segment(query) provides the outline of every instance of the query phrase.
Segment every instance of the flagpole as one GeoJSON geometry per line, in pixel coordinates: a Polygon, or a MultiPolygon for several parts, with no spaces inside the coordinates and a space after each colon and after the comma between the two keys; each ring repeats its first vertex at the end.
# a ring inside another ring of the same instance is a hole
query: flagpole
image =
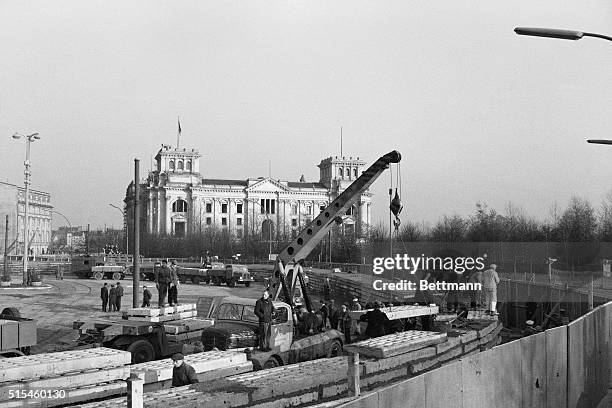
{"type": "Polygon", "coordinates": [[[177,116],[178,126],[177,141],[177,145],[176,146],[178,150],[180,143],[181,126],[180,123],[180,118],[181,117],[177,116]]]}

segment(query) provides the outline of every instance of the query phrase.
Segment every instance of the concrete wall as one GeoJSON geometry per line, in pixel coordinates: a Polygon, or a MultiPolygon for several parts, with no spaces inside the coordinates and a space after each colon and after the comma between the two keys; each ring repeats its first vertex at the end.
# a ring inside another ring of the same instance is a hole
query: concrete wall
{"type": "Polygon", "coordinates": [[[427,373],[378,390],[341,405],[346,408],[367,407],[371,408],[408,407],[425,407],[432,408],[452,406],[466,408],[513,407],[584,408],[597,406],[607,392],[610,372],[610,343],[612,306],[612,302],[597,308],[568,325],[517,340],[465,358],[427,373]]]}

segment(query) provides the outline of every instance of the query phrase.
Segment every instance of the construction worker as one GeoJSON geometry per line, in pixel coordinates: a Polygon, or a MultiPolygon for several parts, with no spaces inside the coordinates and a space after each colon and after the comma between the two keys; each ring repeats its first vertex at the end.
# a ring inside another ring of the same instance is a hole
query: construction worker
{"type": "Polygon", "coordinates": [[[497,286],[500,281],[499,277],[496,271],[497,265],[492,263],[489,268],[483,272],[483,287],[485,295],[486,308],[486,313],[493,315],[498,315],[496,310],[497,298],[497,286]]]}
{"type": "Polygon", "coordinates": [[[124,290],[123,286],[121,286],[120,282],[117,282],[116,291],[116,310],[119,311],[120,311],[121,307],[121,300],[123,296],[124,292],[124,290]]]}
{"type": "Polygon", "coordinates": [[[162,307],[167,305],[165,302],[168,291],[168,286],[171,281],[172,283],[172,273],[169,267],[168,268],[167,260],[163,260],[161,267],[156,275],[156,286],[158,290],[158,307],[162,307]]]}
{"type": "Polygon", "coordinates": [[[104,283],[103,287],[101,288],[101,292],[100,296],[102,301],[102,310],[103,312],[107,312],[107,307],[109,299],[109,295],[108,284],[104,283]]]}
{"type": "MultiPolygon", "coordinates": [[[[352,321],[352,326],[353,326],[351,330],[355,335],[360,335],[361,331],[360,324],[358,320],[354,319],[352,321]]],[[[350,310],[353,311],[361,311],[362,307],[360,303],[358,298],[354,298],[351,304],[350,310]]]]}
{"type": "Polygon", "coordinates": [[[168,302],[171,306],[178,305],[178,287],[179,283],[178,272],[178,266],[175,260],[172,260],[169,267],[171,271],[171,275],[172,279],[171,283],[169,284],[168,293],[168,302]]]}
{"type": "Polygon", "coordinates": [[[150,307],[150,301],[152,297],[151,293],[146,286],[143,286],[143,301],[141,307],[150,307]]]}
{"type": "Polygon", "coordinates": [[[373,310],[369,311],[360,317],[360,321],[364,321],[368,323],[366,328],[365,333],[368,337],[377,337],[382,336],[386,334],[385,329],[389,321],[385,313],[380,310],[381,304],[377,301],[375,301],[373,310]]]}
{"type": "Polygon", "coordinates": [[[320,303],[321,303],[320,313],[323,321],[323,327],[331,327],[328,325],[329,309],[325,303],[325,301],[321,301],[320,303]]]}
{"type": "Polygon", "coordinates": [[[184,362],[184,356],[180,353],[176,353],[170,358],[173,360],[174,368],[173,366],[172,386],[177,387],[197,383],[199,382],[194,368],[184,362]]]}
{"type": "Polygon", "coordinates": [[[271,350],[269,342],[271,333],[271,325],[272,315],[274,311],[274,307],[272,302],[269,298],[269,294],[268,290],[264,290],[261,298],[256,301],[254,312],[259,320],[259,349],[262,351],[269,351],[271,350]]]}
{"type": "Polygon", "coordinates": [[[335,301],[332,299],[330,302],[329,313],[329,317],[330,325],[332,329],[338,330],[339,318],[340,313],[335,304],[335,301]]]}
{"type": "MultiPolygon", "coordinates": [[[[482,303],[482,291],[477,289],[475,290],[470,290],[470,307],[475,308],[480,307],[482,303]]],[[[475,270],[470,276],[467,283],[472,283],[476,284],[477,283],[482,285],[483,276],[483,272],[480,270],[475,270]]]]}
{"type": "Polygon", "coordinates": [[[339,317],[340,328],[345,336],[345,344],[351,343],[352,320],[353,320],[348,309],[348,305],[344,303],[341,307],[341,311],[339,317]]]}
{"type": "Polygon", "coordinates": [[[112,312],[116,311],[116,307],[117,291],[114,284],[111,284],[111,287],[109,293],[109,300],[108,298],[109,304],[109,311],[112,312]]]}

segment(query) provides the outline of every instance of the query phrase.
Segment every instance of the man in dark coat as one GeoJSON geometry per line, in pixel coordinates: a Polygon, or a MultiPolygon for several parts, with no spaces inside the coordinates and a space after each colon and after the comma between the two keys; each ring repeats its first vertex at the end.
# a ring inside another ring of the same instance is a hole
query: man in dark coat
{"type": "Polygon", "coordinates": [[[159,294],[158,299],[158,307],[163,307],[165,304],[166,297],[168,293],[168,286],[172,281],[172,273],[168,265],[166,260],[163,260],[161,267],[156,275],[156,286],[158,290],[159,294]]]}
{"type": "Polygon", "coordinates": [[[329,314],[329,310],[327,306],[324,301],[319,302],[321,303],[320,313],[323,321],[323,327],[329,327],[327,326],[329,314]]]}
{"type": "Polygon", "coordinates": [[[121,300],[124,293],[124,289],[123,286],[121,286],[120,282],[117,282],[116,291],[117,291],[116,296],[116,310],[119,311],[120,311],[121,307],[121,300]]]}
{"type": "Polygon", "coordinates": [[[348,309],[348,305],[344,303],[341,307],[341,311],[339,317],[339,321],[340,327],[345,337],[345,344],[351,343],[351,334],[352,318],[348,309]]]}
{"type": "Polygon", "coordinates": [[[366,313],[360,317],[360,321],[366,321],[368,324],[365,333],[368,337],[377,337],[382,336],[386,334],[385,329],[389,321],[385,313],[380,310],[380,304],[377,300],[374,304],[374,309],[366,313]]]}
{"type": "Polygon", "coordinates": [[[102,301],[102,310],[103,312],[107,312],[107,308],[109,297],[108,284],[104,283],[103,287],[101,288],[101,292],[100,296],[102,301]]]}
{"type": "Polygon", "coordinates": [[[141,307],[150,307],[150,301],[152,297],[151,293],[146,286],[143,286],[143,301],[141,307]]]}
{"type": "Polygon", "coordinates": [[[171,277],[172,281],[169,285],[168,292],[168,301],[171,306],[178,305],[178,287],[179,283],[178,272],[178,266],[176,261],[172,260],[169,267],[171,272],[171,277]]]}
{"type": "Polygon", "coordinates": [[[338,330],[339,317],[340,313],[335,304],[335,302],[333,299],[330,301],[329,312],[329,317],[330,325],[332,329],[338,330]]]}
{"type": "Polygon", "coordinates": [[[270,351],[270,344],[269,344],[271,332],[271,325],[272,315],[274,311],[274,307],[272,302],[269,298],[269,293],[266,289],[263,293],[261,298],[256,301],[254,312],[259,320],[259,349],[262,351],[270,351]]]}
{"type": "Polygon", "coordinates": [[[112,312],[116,311],[116,307],[117,291],[114,284],[111,284],[111,287],[109,293],[109,311],[112,312]]]}
{"type": "Polygon", "coordinates": [[[197,383],[199,382],[194,368],[184,362],[184,357],[182,353],[177,353],[171,356],[174,365],[173,369],[172,384],[173,387],[178,387],[191,384],[197,383]]]}

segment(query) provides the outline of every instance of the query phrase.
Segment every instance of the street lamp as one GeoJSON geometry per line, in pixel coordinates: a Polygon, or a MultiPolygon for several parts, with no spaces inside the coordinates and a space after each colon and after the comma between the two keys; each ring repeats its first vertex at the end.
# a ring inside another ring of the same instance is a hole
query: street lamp
{"type": "MultiPolygon", "coordinates": [[[[514,29],[516,34],[521,35],[544,37],[571,40],[578,40],[584,37],[593,37],[602,39],[612,41],[612,37],[610,36],[594,33],[580,32],[582,31],[567,30],[544,28],[538,28],[518,27],[514,29]]],[[[612,140],[600,139],[590,139],[586,141],[591,144],[599,144],[612,145],[612,140]]]]}
{"type": "Polygon", "coordinates": [[[612,41],[612,37],[600,34],[569,30],[545,28],[516,27],[514,30],[516,34],[521,35],[543,37],[570,40],[578,40],[584,37],[593,37],[612,41]]]}
{"type": "MultiPolygon", "coordinates": [[[[67,222],[70,229],[72,229],[72,227],[71,223],[66,216],[58,211],[54,210],[50,210],[51,213],[54,213],[59,215],[63,217],[66,222],[67,222]]],[[[70,247],[70,255],[72,251],[72,244],[70,247]]]]}
{"type": "Polygon", "coordinates": [[[39,133],[36,133],[25,135],[19,133],[15,133],[11,138],[18,140],[22,138],[22,137],[26,139],[26,157],[24,163],[25,168],[24,175],[25,194],[24,217],[24,244],[23,267],[23,285],[26,286],[28,281],[28,271],[29,239],[28,211],[29,203],[29,188],[31,171],[30,170],[30,146],[31,142],[40,139],[39,133]]]}
{"type": "Polygon", "coordinates": [[[120,211],[122,215],[124,218],[124,224],[126,225],[125,229],[126,241],[126,256],[128,255],[129,251],[129,247],[128,228],[126,224],[125,223],[125,215],[124,210],[117,206],[113,204],[109,203],[109,207],[110,206],[120,211]]]}

